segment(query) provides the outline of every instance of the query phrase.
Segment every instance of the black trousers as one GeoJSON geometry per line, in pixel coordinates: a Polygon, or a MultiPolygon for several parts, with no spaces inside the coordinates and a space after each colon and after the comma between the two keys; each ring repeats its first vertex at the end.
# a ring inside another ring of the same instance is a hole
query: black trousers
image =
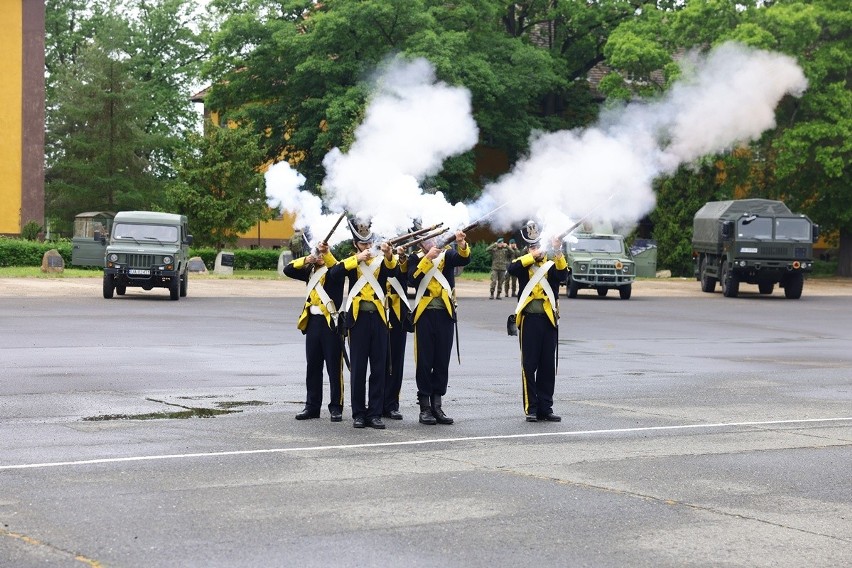
{"type": "Polygon", "coordinates": [[[329,411],[342,411],[343,405],[343,388],[342,351],[340,339],[336,332],[329,327],[324,316],[320,315],[310,315],[305,332],[306,338],[305,344],[307,365],[306,370],[306,408],[313,410],[319,410],[322,404],[323,396],[323,365],[329,375],[330,399],[328,406],[329,411]]]}
{"type": "Polygon", "coordinates": [[[446,395],[448,383],[448,371],[454,337],[454,324],[452,319],[445,309],[425,309],[415,324],[415,349],[416,381],[419,395],[446,395]]]}
{"type": "Polygon", "coordinates": [[[349,332],[351,373],[350,373],[352,418],[362,417],[367,418],[381,417],[384,400],[384,388],[388,342],[388,329],[378,311],[370,312],[362,310],[349,332]],[[369,365],[369,382],[367,371],[369,365]]]}
{"type": "Polygon", "coordinates": [[[395,316],[391,316],[391,326],[389,332],[389,347],[387,373],[385,383],[383,412],[387,413],[393,410],[399,411],[399,402],[402,383],[405,355],[405,350],[408,332],[404,328],[402,322],[397,321],[395,316]]]}
{"type": "Polygon", "coordinates": [[[558,338],[558,332],[556,327],[552,325],[546,314],[525,314],[519,329],[519,338],[521,350],[522,376],[522,390],[525,414],[545,415],[552,411],[556,369],[555,362],[555,355],[558,338]]]}

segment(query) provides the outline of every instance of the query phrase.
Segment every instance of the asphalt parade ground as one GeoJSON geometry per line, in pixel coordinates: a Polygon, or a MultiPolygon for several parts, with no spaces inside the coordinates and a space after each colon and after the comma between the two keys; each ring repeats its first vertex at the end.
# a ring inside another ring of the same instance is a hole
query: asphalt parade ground
{"type": "Polygon", "coordinates": [[[459,364],[454,351],[444,409],[456,422],[451,426],[418,425],[410,335],[401,403],[402,421],[386,420],[387,430],[353,429],[348,406],[342,423],[331,423],[325,407],[319,420],[295,421],[304,399],[304,343],[295,325],[303,287],[292,281],[190,279],[189,296],[173,303],[165,290],[128,289],[127,295],[104,301],[97,279],[0,280],[0,567],[437,566],[706,566],[852,566],[852,285],[846,281],[806,281],[801,300],[785,300],[782,290],[765,297],[744,284],[739,299],[701,293],[695,280],[637,281],[630,301],[582,290],[577,299],[562,298],[555,406],[562,423],[526,423],[522,409],[518,343],[504,329],[513,301],[488,301],[488,282],[459,281],[459,364]]]}

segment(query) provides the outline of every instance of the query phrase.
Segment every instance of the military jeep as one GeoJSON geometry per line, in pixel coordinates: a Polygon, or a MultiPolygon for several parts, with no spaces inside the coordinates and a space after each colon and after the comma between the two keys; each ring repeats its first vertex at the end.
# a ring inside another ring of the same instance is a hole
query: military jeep
{"type": "Polygon", "coordinates": [[[621,299],[627,300],[631,297],[632,285],[636,275],[635,262],[625,244],[622,235],[599,233],[573,233],[567,239],[565,245],[565,255],[569,270],[567,280],[563,283],[567,286],[566,294],[568,298],[576,298],[579,290],[587,288],[595,289],[598,296],[605,297],[611,288],[618,290],[621,299]]]}
{"type": "MultiPolygon", "coordinates": [[[[106,249],[103,282],[103,297],[109,299],[115,294],[124,295],[128,287],[140,287],[145,290],[156,288],[168,288],[171,301],[187,296],[188,284],[188,251],[193,237],[187,233],[187,216],[174,214],[142,211],[129,211],[116,214],[106,249]]],[[[108,236],[95,234],[94,239],[106,243],[108,236]]]]}

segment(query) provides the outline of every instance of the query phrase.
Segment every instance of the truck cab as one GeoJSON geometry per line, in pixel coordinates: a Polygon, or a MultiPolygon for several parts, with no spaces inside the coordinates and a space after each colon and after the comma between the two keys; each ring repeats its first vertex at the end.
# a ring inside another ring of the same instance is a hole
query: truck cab
{"type": "Polygon", "coordinates": [[[189,246],[192,242],[192,237],[188,232],[186,216],[167,213],[140,211],[129,211],[116,213],[110,235],[95,234],[94,239],[106,243],[103,283],[103,297],[109,299],[115,294],[124,295],[128,287],[140,287],[146,291],[157,287],[169,289],[171,301],[187,296],[189,246]]]}

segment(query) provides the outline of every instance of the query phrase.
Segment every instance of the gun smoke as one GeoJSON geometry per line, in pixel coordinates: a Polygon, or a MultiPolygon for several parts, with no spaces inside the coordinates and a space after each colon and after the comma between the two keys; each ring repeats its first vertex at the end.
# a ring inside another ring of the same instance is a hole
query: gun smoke
{"type": "MultiPolygon", "coordinates": [[[[505,204],[486,221],[497,230],[509,230],[531,218],[538,219],[549,233],[557,234],[582,217],[622,225],[635,223],[654,208],[653,180],[705,155],[721,152],[755,139],[775,124],[774,109],[785,95],[801,96],[808,83],[793,58],[728,42],[705,54],[691,53],[681,61],[682,77],[656,101],[633,103],[603,112],[597,124],[585,129],[531,134],[529,152],[511,171],[485,187],[482,196],[472,204],[449,204],[440,192],[431,193],[420,185],[425,178],[438,172],[445,158],[470,150],[476,143],[478,131],[472,116],[470,92],[436,81],[432,65],[423,58],[407,62],[395,57],[376,81],[364,121],[355,132],[355,140],[346,154],[334,148],[324,159],[327,175],[323,184],[326,205],[331,212],[345,210],[372,219],[375,233],[389,237],[406,231],[415,217],[427,224],[442,222],[453,228],[462,226],[505,204]]],[[[303,195],[291,178],[274,173],[275,165],[267,176],[268,192],[288,210],[297,212],[297,226],[315,226],[314,235],[330,229],[337,215],[321,214],[321,201],[303,195]],[[282,178],[291,181],[285,188],[282,178]]],[[[338,229],[334,238],[346,238],[347,233],[338,229]]]]}

